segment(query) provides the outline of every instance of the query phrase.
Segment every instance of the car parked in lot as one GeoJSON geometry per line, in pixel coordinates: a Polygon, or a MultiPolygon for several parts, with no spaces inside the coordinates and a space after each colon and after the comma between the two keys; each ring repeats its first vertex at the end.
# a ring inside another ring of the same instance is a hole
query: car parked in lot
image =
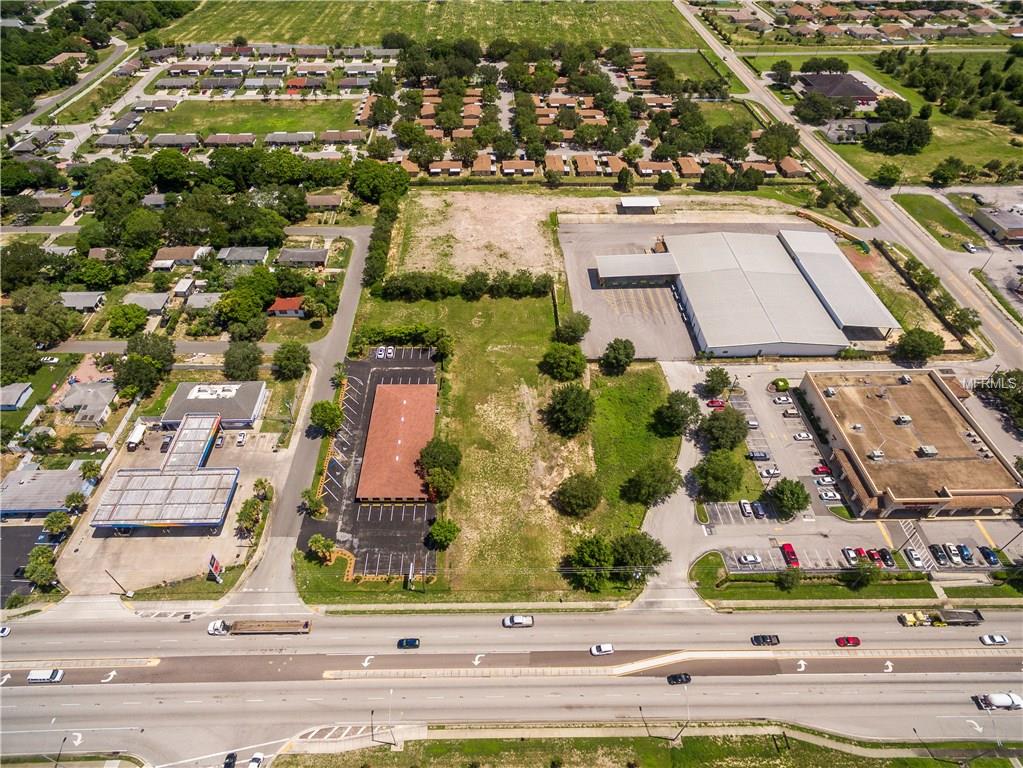
{"type": "Polygon", "coordinates": [[[379,346],[376,350],[375,355],[376,359],[384,359],[386,352],[386,348],[383,346],[379,346]]]}
{"type": "Polygon", "coordinates": [[[953,543],[945,543],[943,546],[949,560],[954,565],[962,565],[963,561],[957,545],[953,543]]]}
{"type": "Polygon", "coordinates": [[[835,641],[837,646],[845,648],[850,647],[859,647],[861,644],[860,638],[853,636],[840,636],[842,637],[837,637],[835,641]]]}
{"type": "Polygon", "coordinates": [[[68,530],[54,533],[44,531],[39,534],[35,541],[35,546],[41,546],[56,547],[68,537],[68,530]]]}
{"type": "Polygon", "coordinates": [[[759,429],[759,422],[755,419],[747,419],[746,424],[749,429],[759,429]]]}
{"type": "Polygon", "coordinates": [[[912,567],[917,568],[923,568],[924,566],[922,559],[914,548],[908,547],[904,550],[904,555],[912,567]]]}
{"type": "Polygon", "coordinates": [[[714,398],[706,402],[706,406],[710,408],[717,408],[726,406],[726,402],[718,398],[714,398]]]}
{"type": "Polygon", "coordinates": [[[225,436],[223,432],[220,432],[217,437],[215,441],[215,448],[221,448],[225,441],[225,436]]]}
{"type": "Polygon", "coordinates": [[[887,548],[880,548],[878,551],[880,558],[885,567],[894,568],[896,565],[893,555],[887,548]]]}
{"type": "Polygon", "coordinates": [[[160,447],[160,453],[166,453],[168,452],[173,441],[173,436],[167,435],[162,439],[160,447]]]}
{"type": "Polygon", "coordinates": [[[229,752],[225,757],[223,765],[223,768],[234,768],[237,760],[237,753],[233,752],[229,752]]]}
{"type": "Polygon", "coordinates": [[[599,643],[590,647],[589,651],[592,656],[602,656],[614,654],[614,648],[612,644],[608,643],[599,643]]]}
{"type": "Polygon", "coordinates": [[[770,460],[769,454],[767,452],[758,450],[750,450],[746,455],[747,458],[753,461],[766,461],[770,460]]]}
{"type": "Polygon", "coordinates": [[[997,566],[1001,564],[996,553],[990,547],[984,546],[978,546],[978,552],[986,563],[991,566],[997,566]]]}
{"type": "Polygon", "coordinates": [[[751,643],[755,646],[776,646],[780,644],[780,638],[776,635],[759,634],[751,637],[751,643]]]}
{"type": "Polygon", "coordinates": [[[800,564],[796,553],[793,546],[789,543],[782,543],[780,549],[784,560],[787,566],[795,568],[798,568],[800,564]]]}
{"type": "Polygon", "coordinates": [[[949,559],[942,547],[936,543],[929,546],[929,550],[931,554],[938,566],[944,567],[949,565],[949,559]]]}
{"type": "Polygon", "coordinates": [[[1008,639],[1005,635],[995,634],[991,634],[985,635],[979,637],[981,643],[986,646],[1000,646],[1008,644],[1008,639]]]}
{"type": "Polygon", "coordinates": [[[506,628],[522,628],[534,626],[534,617],[529,615],[512,615],[502,619],[502,626],[506,628]]]}
{"type": "Polygon", "coordinates": [[[799,432],[793,435],[793,440],[802,442],[806,441],[810,441],[813,439],[809,432],[799,432]]]}
{"type": "Polygon", "coordinates": [[[769,479],[781,476],[781,471],[776,467],[764,469],[759,472],[760,477],[765,479],[769,479]]]}
{"type": "Polygon", "coordinates": [[[818,493],[819,498],[823,501],[840,501],[841,499],[840,495],[836,492],[831,490],[820,490],[818,493]]]}
{"type": "Polygon", "coordinates": [[[883,565],[879,552],[875,549],[868,549],[867,552],[867,556],[870,561],[875,565],[879,567],[883,565]]]}
{"type": "Polygon", "coordinates": [[[836,484],[835,478],[829,475],[826,475],[816,478],[814,482],[818,486],[832,486],[836,484]]]}
{"type": "Polygon", "coordinates": [[[773,398],[773,403],[777,405],[788,405],[792,404],[792,398],[786,395],[780,395],[773,398]]]}
{"type": "Polygon", "coordinates": [[[260,752],[255,752],[251,757],[248,764],[248,768],[260,768],[264,760],[264,754],[260,752]]]}
{"type": "Polygon", "coordinates": [[[832,475],[832,470],[823,462],[813,467],[811,471],[813,475],[818,476],[828,476],[832,475]]]}
{"type": "Polygon", "coordinates": [[[386,349],[386,359],[393,359],[395,356],[395,346],[388,346],[386,349]]]}
{"type": "Polygon", "coordinates": [[[692,679],[690,675],[686,673],[675,673],[667,676],[666,680],[669,685],[690,684],[692,679]]]}
{"type": "Polygon", "coordinates": [[[738,563],[745,565],[756,565],[761,563],[762,561],[761,557],[755,553],[744,553],[738,557],[738,563]]]}
{"type": "Polygon", "coordinates": [[[974,557],[972,552],[966,544],[958,544],[957,546],[958,552],[964,564],[971,566],[974,564],[974,557]]]}
{"type": "Polygon", "coordinates": [[[746,517],[751,517],[753,514],[753,509],[750,501],[745,499],[741,499],[739,503],[741,514],[746,517]]]}
{"type": "Polygon", "coordinates": [[[241,447],[245,445],[247,437],[247,434],[244,432],[240,432],[237,437],[236,442],[236,446],[241,447]]]}
{"type": "Polygon", "coordinates": [[[767,508],[762,502],[756,501],[752,505],[754,518],[759,519],[763,519],[767,517],[767,508]]]}
{"type": "Polygon", "coordinates": [[[849,547],[846,547],[841,550],[843,555],[847,562],[851,566],[855,566],[859,563],[859,559],[853,548],[849,547]]]}

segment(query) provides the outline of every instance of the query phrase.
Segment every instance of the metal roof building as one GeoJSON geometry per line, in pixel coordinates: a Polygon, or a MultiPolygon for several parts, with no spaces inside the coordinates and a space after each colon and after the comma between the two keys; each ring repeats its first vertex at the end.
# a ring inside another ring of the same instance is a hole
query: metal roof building
{"type": "Polygon", "coordinates": [[[0,517],[19,516],[45,515],[53,511],[66,510],[65,499],[71,492],[81,492],[88,496],[94,487],[82,479],[78,466],[63,470],[26,469],[9,472],[0,483],[0,517]]]}
{"type": "Polygon", "coordinates": [[[190,413],[216,413],[220,415],[222,428],[249,428],[258,417],[268,396],[267,383],[260,381],[210,384],[191,382],[183,382],[178,385],[161,419],[161,424],[166,428],[177,428],[190,413]]]}
{"type": "Polygon", "coordinates": [[[673,283],[680,272],[672,253],[660,252],[655,253],[596,255],[598,281],[601,286],[654,284],[660,285],[673,283]]]}
{"type": "Polygon", "coordinates": [[[828,235],[823,232],[788,230],[781,230],[778,235],[780,240],[838,327],[843,329],[852,328],[864,328],[875,329],[886,333],[901,326],[828,235]]]}
{"type": "Polygon", "coordinates": [[[683,304],[700,349],[716,356],[729,357],[765,355],[833,355],[850,345],[777,238],[773,236],[726,232],[699,233],[664,237],[668,251],[674,254],[679,270],[678,284],[683,304]]]}

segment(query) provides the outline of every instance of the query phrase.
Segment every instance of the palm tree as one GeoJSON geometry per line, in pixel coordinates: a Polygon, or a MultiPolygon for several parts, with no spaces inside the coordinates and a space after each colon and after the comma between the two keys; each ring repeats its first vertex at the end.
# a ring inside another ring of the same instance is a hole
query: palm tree
{"type": "Polygon", "coordinates": [[[99,479],[101,472],[101,467],[99,463],[95,461],[90,460],[82,463],[80,467],[80,472],[83,480],[94,482],[99,479]]]}
{"type": "Polygon", "coordinates": [[[85,496],[80,492],[76,491],[68,494],[65,498],[64,505],[70,512],[79,511],[85,507],[86,501],[85,496]]]}
{"type": "Polygon", "coordinates": [[[259,478],[254,482],[253,487],[254,493],[261,499],[265,501],[269,501],[273,499],[274,489],[269,479],[265,478],[259,478]]]}
{"type": "Polygon", "coordinates": [[[302,491],[301,497],[304,505],[308,513],[313,517],[317,517],[325,510],[325,504],[315,488],[310,487],[302,491]]]}

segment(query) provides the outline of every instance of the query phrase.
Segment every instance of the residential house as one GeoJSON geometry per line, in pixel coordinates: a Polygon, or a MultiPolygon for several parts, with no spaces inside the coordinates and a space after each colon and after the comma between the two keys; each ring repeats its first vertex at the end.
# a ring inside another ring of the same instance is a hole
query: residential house
{"type": "Polygon", "coordinates": [[[257,91],[264,89],[272,92],[280,90],[283,86],[283,80],[278,77],[247,77],[244,81],[243,86],[246,90],[257,91]]]}
{"type": "Polygon", "coordinates": [[[326,83],[325,78],[319,77],[293,77],[285,80],[285,87],[289,90],[318,90],[324,88],[326,83]]]}
{"type": "Polygon", "coordinates": [[[158,134],[152,137],[150,141],[150,145],[156,147],[167,147],[183,149],[188,149],[199,146],[199,140],[197,135],[193,133],[187,134],[158,134]]]}
{"type": "Polygon", "coordinates": [[[797,5],[793,5],[784,11],[785,16],[794,21],[811,21],[815,18],[815,14],[810,10],[798,4],[797,5]]]}
{"type": "Polygon", "coordinates": [[[251,246],[247,247],[235,246],[220,249],[217,255],[218,259],[231,265],[254,265],[263,264],[266,260],[269,251],[268,247],[262,246],[251,246]]]}
{"type": "Polygon", "coordinates": [[[702,175],[703,169],[694,157],[686,155],[677,158],[677,162],[680,177],[684,179],[699,179],[702,175]]]}
{"type": "Polygon", "coordinates": [[[450,177],[456,177],[461,175],[462,170],[462,166],[459,161],[451,160],[442,160],[440,161],[431,162],[428,169],[429,175],[434,176],[446,175],[450,177]]]}
{"type": "Polygon", "coordinates": [[[230,91],[234,91],[242,88],[244,80],[240,77],[226,77],[211,77],[202,79],[200,83],[201,90],[208,91],[219,90],[230,91]]]}
{"type": "Polygon", "coordinates": [[[339,207],[343,202],[343,196],[339,194],[316,194],[306,193],[306,202],[309,209],[315,211],[320,211],[333,210],[339,207]]]}
{"type": "Polygon", "coordinates": [[[64,307],[82,312],[95,312],[103,305],[105,298],[104,292],[100,291],[68,291],[60,293],[61,300],[64,307]]]}
{"type": "Polygon", "coordinates": [[[277,257],[276,262],[287,266],[308,268],[325,267],[327,259],[328,252],[326,248],[282,248],[277,257]]]}
{"type": "Polygon", "coordinates": [[[13,411],[18,410],[25,406],[32,394],[33,389],[30,383],[25,382],[23,383],[15,383],[9,384],[0,388],[0,411],[13,411]]]}
{"type": "Polygon", "coordinates": [[[554,172],[562,176],[566,176],[570,174],[570,166],[566,161],[564,156],[556,153],[549,153],[545,156],[544,165],[546,170],[554,172]]]}
{"type": "Polygon", "coordinates": [[[327,77],[334,68],[325,64],[317,64],[303,63],[296,66],[294,70],[295,74],[300,77],[313,76],[317,76],[323,78],[327,77]]]}
{"type": "Polygon", "coordinates": [[[621,170],[629,168],[628,167],[627,163],[621,158],[615,155],[605,155],[602,159],[606,169],[605,175],[613,176],[617,177],[621,170]]]}
{"type": "Polygon", "coordinates": [[[306,59],[315,59],[319,58],[323,59],[327,58],[329,54],[329,50],[328,46],[322,45],[314,45],[310,46],[299,46],[294,48],[294,54],[297,58],[306,59]]]}
{"type": "Polygon", "coordinates": [[[600,175],[596,157],[591,154],[579,154],[573,156],[577,175],[581,177],[590,177],[600,175]]]}
{"type": "Polygon", "coordinates": [[[286,146],[296,146],[309,144],[315,141],[315,133],[310,131],[305,132],[274,132],[267,134],[264,138],[264,144],[271,147],[286,146]]]}
{"type": "Polygon", "coordinates": [[[34,196],[41,210],[46,211],[59,211],[68,209],[72,201],[71,195],[67,193],[57,194],[47,194],[44,192],[37,192],[34,196]]]}
{"type": "Polygon", "coordinates": [[[11,151],[16,154],[31,154],[43,149],[52,141],[57,137],[57,132],[47,129],[36,132],[23,139],[11,147],[11,151]]]}
{"type": "Polygon", "coordinates": [[[223,294],[219,292],[213,292],[209,293],[192,293],[186,300],[184,308],[194,310],[203,310],[211,308],[219,301],[223,294]]]}
{"type": "Polygon", "coordinates": [[[840,37],[845,35],[845,29],[835,24],[829,24],[823,26],[818,29],[818,32],[826,37],[835,38],[840,37]]]}
{"type": "Polygon", "coordinates": [[[214,63],[209,71],[215,76],[225,76],[240,77],[246,75],[249,70],[249,65],[237,63],[214,63]]]}
{"type": "Polygon", "coordinates": [[[494,157],[488,152],[479,152],[474,160],[472,164],[470,173],[474,176],[492,176],[496,174],[496,167],[494,157]]]}
{"type": "Polygon", "coordinates": [[[158,315],[163,313],[169,300],[168,294],[162,293],[131,292],[125,295],[122,300],[122,304],[139,306],[146,310],[149,315],[158,315]]]}
{"type": "Polygon", "coordinates": [[[300,296],[296,297],[278,297],[270,306],[267,311],[268,315],[275,317],[304,318],[305,314],[303,307],[303,297],[300,296]]]}
{"type": "Polygon", "coordinates": [[[778,169],[782,176],[786,178],[801,178],[806,176],[807,172],[799,162],[790,156],[785,156],[778,164],[778,169]]]}
{"type": "Polygon", "coordinates": [[[330,130],[322,131],[319,135],[319,142],[325,144],[351,144],[360,142],[364,139],[364,135],[362,131],[357,129],[351,130],[330,130]]]}
{"type": "Polygon", "coordinates": [[[155,63],[160,63],[171,57],[176,55],[177,51],[176,47],[164,47],[140,52],[140,57],[144,62],[155,63]]]}
{"type": "Polygon", "coordinates": [[[421,173],[420,167],[406,156],[399,159],[398,163],[410,176],[415,177],[421,173]]]}
{"type": "Polygon", "coordinates": [[[148,140],[148,136],[145,134],[135,133],[130,135],[118,134],[106,134],[97,138],[95,143],[98,148],[116,149],[116,148],[139,147],[144,146],[148,140]]]}
{"type": "Polygon", "coordinates": [[[142,113],[149,112],[164,113],[172,110],[177,106],[178,101],[171,99],[162,99],[164,100],[141,101],[135,103],[132,108],[132,111],[142,113]]]}
{"type": "Polygon", "coordinates": [[[114,121],[108,128],[108,132],[114,134],[126,134],[132,132],[141,123],[142,118],[135,114],[131,114],[114,121]]]}
{"type": "Polygon", "coordinates": [[[167,67],[166,72],[172,76],[179,76],[184,75],[199,76],[204,74],[210,69],[208,64],[191,61],[173,63],[167,67]]]}
{"type": "Polygon", "coordinates": [[[362,103],[356,116],[355,121],[355,125],[367,125],[370,119],[373,105],[377,98],[375,94],[369,94],[362,103]]]}
{"type": "Polygon", "coordinates": [[[883,38],[891,40],[907,39],[912,36],[912,28],[897,24],[883,24],[878,29],[881,33],[883,38]]]}
{"type": "Polygon", "coordinates": [[[817,15],[821,18],[830,21],[838,20],[844,16],[844,12],[835,6],[833,5],[822,5],[817,11],[817,15]]]}
{"type": "Polygon", "coordinates": [[[141,203],[144,207],[156,209],[162,209],[166,207],[166,201],[167,195],[164,193],[151,193],[143,196],[141,203]]]}
{"type": "Polygon", "coordinates": [[[173,289],[173,296],[176,298],[186,298],[194,292],[196,287],[194,278],[188,277],[182,277],[175,285],[173,289]]]}
{"type": "Polygon", "coordinates": [[[226,133],[219,133],[207,136],[204,140],[204,145],[208,147],[253,147],[256,142],[256,136],[251,133],[240,133],[236,134],[226,133]]]}
{"type": "Polygon", "coordinates": [[[208,246],[167,246],[159,249],[155,255],[155,260],[164,260],[169,261],[176,266],[192,266],[201,258],[211,253],[212,249],[208,246]]]}
{"type": "Polygon", "coordinates": [[[51,58],[41,66],[45,69],[52,69],[67,62],[71,62],[78,68],[80,68],[88,63],[88,54],[81,52],[63,52],[56,55],[51,58]]]}
{"type": "Polygon", "coordinates": [[[747,161],[740,164],[741,171],[756,170],[764,174],[765,178],[775,177],[777,174],[777,169],[773,163],[761,161],[747,161]]]}
{"type": "Polygon", "coordinates": [[[139,59],[130,59],[117,67],[114,71],[113,75],[120,77],[131,77],[137,74],[142,69],[143,65],[142,61],[139,59]]]}
{"type": "Polygon", "coordinates": [[[636,162],[636,169],[637,173],[640,177],[647,178],[658,175],[662,173],[668,173],[674,175],[675,169],[673,164],[668,161],[640,160],[636,162]]]}
{"type": "Polygon", "coordinates": [[[196,77],[169,77],[158,80],[154,87],[161,90],[169,90],[184,89],[189,90],[195,87],[198,80],[196,77]]]}
{"type": "Polygon", "coordinates": [[[501,171],[503,176],[513,176],[517,175],[528,176],[533,176],[535,173],[535,163],[531,160],[506,160],[501,163],[501,171]]]}
{"type": "Polygon", "coordinates": [[[110,404],[116,395],[116,390],[112,382],[96,382],[94,383],[74,383],[58,405],[61,411],[74,413],[73,421],[77,425],[97,428],[103,425],[109,417],[111,412],[110,404]]]}

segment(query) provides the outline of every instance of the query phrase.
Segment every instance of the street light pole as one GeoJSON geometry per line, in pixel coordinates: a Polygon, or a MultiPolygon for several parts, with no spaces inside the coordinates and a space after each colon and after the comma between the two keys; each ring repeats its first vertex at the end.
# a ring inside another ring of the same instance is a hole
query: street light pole
{"type": "Polygon", "coordinates": [[[59,765],[62,753],[63,747],[67,740],[69,736],[65,735],[62,740],[55,763],[54,768],[59,768],[59,765]]]}

